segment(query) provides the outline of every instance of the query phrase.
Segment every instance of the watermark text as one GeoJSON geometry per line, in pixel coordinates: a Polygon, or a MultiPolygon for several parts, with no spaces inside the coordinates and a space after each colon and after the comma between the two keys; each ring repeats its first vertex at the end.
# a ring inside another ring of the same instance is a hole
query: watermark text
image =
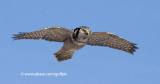
{"type": "Polygon", "coordinates": [[[21,72],[20,75],[23,76],[53,76],[57,77],[61,76],[62,77],[67,76],[68,73],[63,72],[55,73],[56,72],[52,73],[38,73],[40,72],[33,73],[29,73],[21,72]]]}

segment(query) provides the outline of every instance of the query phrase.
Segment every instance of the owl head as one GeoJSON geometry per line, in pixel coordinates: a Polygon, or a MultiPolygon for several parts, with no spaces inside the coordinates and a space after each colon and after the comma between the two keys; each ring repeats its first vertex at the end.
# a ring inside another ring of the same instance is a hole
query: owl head
{"type": "Polygon", "coordinates": [[[76,28],[75,28],[72,35],[73,39],[76,40],[78,39],[81,40],[87,39],[90,35],[91,33],[91,29],[89,27],[85,26],[81,26],[76,28]]]}

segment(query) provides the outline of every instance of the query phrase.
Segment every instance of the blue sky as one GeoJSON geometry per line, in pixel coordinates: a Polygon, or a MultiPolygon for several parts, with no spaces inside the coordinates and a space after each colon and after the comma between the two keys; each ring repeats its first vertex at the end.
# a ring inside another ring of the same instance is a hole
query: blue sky
{"type": "Polygon", "coordinates": [[[83,84],[81,83],[103,84],[160,84],[160,51],[159,47],[160,39],[160,1],[158,0],[0,0],[0,36],[1,40],[0,55],[0,83],[3,84],[31,84],[35,83],[42,84],[46,83],[49,84],[83,84]],[[72,59],[62,62],[57,62],[55,58],[52,54],[59,50],[63,45],[62,43],[43,41],[45,40],[24,40],[14,41],[11,39],[12,35],[21,32],[28,32],[37,30],[53,26],[61,26],[69,29],[73,29],[77,27],[82,25],[89,26],[92,30],[92,32],[96,31],[103,32],[101,31],[111,32],[124,38],[134,43],[137,43],[140,49],[136,51],[134,56],[125,52],[113,49],[106,47],[99,47],[85,46],[83,49],[76,51],[72,59]],[[37,73],[35,72],[43,73],[55,73],[64,72],[69,74],[64,77],[46,76],[40,77],[42,76],[21,76],[20,74],[21,72],[28,73],[37,73]]]}

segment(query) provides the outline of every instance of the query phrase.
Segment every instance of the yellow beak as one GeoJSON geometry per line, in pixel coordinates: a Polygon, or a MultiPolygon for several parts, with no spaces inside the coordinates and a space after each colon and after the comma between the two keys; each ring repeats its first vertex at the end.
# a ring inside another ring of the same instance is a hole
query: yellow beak
{"type": "Polygon", "coordinates": [[[86,34],[87,32],[87,35],[90,35],[90,30],[87,30],[86,34]]]}

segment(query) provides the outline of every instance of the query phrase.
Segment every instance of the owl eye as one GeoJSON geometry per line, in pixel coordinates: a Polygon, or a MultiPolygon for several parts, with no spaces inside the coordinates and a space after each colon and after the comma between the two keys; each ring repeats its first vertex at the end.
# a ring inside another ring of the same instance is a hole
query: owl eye
{"type": "Polygon", "coordinates": [[[84,33],[87,31],[83,30],[81,31],[84,33]]]}

